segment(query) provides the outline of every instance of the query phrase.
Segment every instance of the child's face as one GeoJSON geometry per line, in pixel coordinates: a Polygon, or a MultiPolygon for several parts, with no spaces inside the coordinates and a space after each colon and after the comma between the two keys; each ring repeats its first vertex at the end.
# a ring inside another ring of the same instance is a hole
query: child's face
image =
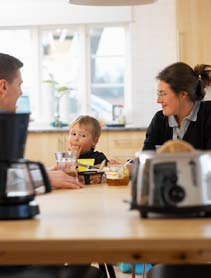
{"type": "Polygon", "coordinates": [[[83,154],[89,151],[90,151],[91,148],[97,144],[98,138],[93,138],[92,131],[92,129],[93,127],[89,125],[88,126],[82,125],[80,125],[77,123],[70,129],[69,136],[70,147],[75,149],[77,150],[79,154],[83,154]]]}

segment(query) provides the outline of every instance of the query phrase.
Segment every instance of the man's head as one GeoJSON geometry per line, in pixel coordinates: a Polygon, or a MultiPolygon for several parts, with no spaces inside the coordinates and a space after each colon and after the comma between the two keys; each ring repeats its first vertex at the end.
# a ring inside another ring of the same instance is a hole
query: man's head
{"type": "Polygon", "coordinates": [[[0,53],[0,110],[3,110],[11,112],[15,112],[16,108],[16,104],[17,100],[20,96],[22,94],[21,89],[22,79],[20,69],[23,65],[21,61],[14,57],[6,54],[0,53]]]}

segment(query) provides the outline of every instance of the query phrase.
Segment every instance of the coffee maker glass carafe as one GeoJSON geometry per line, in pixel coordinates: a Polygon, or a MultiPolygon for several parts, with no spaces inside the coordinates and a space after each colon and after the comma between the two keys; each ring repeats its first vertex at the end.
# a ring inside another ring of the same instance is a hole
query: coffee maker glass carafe
{"type": "Polygon", "coordinates": [[[6,203],[16,204],[25,203],[33,200],[35,195],[38,188],[43,188],[43,193],[51,192],[51,187],[48,178],[47,174],[44,167],[41,163],[26,160],[20,159],[15,161],[0,161],[0,205],[6,203]]]}

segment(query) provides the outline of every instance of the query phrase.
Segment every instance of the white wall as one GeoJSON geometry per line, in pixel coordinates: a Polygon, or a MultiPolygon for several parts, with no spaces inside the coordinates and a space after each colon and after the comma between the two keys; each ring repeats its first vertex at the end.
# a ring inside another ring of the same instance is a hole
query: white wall
{"type": "Polygon", "coordinates": [[[159,0],[153,5],[137,6],[133,9],[132,38],[132,82],[133,86],[132,93],[133,94],[132,101],[132,120],[136,125],[146,127],[150,121],[155,112],[161,108],[156,102],[157,82],[155,78],[159,71],[171,63],[175,62],[177,59],[176,55],[177,51],[176,42],[176,31],[175,0],[159,0]]]}

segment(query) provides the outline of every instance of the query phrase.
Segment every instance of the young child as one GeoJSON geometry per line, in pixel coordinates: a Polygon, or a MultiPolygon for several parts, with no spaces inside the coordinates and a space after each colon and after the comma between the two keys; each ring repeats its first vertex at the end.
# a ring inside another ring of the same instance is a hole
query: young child
{"type": "Polygon", "coordinates": [[[86,115],[82,115],[77,118],[72,122],[70,126],[69,137],[69,145],[70,143],[69,149],[72,150],[76,150],[77,154],[77,158],[94,158],[95,160],[95,165],[99,165],[104,160],[108,161],[108,160],[104,153],[97,151],[95,151],[95,148],[101,134],[101,127],[98,121],[94,118],[90,116],[86,115]]]}

